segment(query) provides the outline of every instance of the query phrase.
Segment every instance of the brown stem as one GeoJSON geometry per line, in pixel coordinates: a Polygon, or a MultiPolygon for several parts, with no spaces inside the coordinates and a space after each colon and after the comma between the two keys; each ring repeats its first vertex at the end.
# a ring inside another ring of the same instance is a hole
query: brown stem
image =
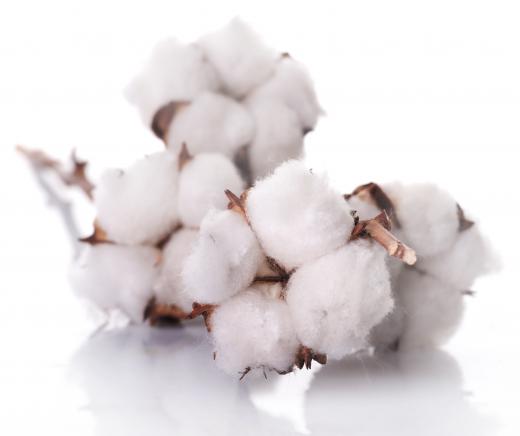
{"type": "Polygon", "coordinates": [[[145,309],[144,316],[144,320],[149,320],[150,325],[154,326],[165,320],[176,322],[189,318],[187,317],[190,315],[177,306],[173,304],[168,304],[158,303],[155,298],[152,298],[145,309]]]}
{"type": "Polygon", "coordinates": [[[388,253],[388,254],[397,258],[409,265],[415,264],[416,260],[416,256],[415,251],[399,240],[389,231],[390,223],[388,216],[384,210],[381,214],[372,219],[358,222],[354,227],[351,234],[350,240],[354,240],[360,237],[370,237],[384,247],[388,253]]]}
{"type": "Polygon", "coordinates": [[[86,172],[87,162],[78,160],[74,151],[72,151],[71,158],[73,165],[72,171],[65,169],[62,163],[39,150],[35,150],[27,148],[21,145],[17,145],[17,151],[26,157],[37,170],[49,170],[55,173],[66,186],[76,186],[80,188],[90,200],[92,197],[92,192],[94,188],[94,184],[87,178],[86,172]]]}

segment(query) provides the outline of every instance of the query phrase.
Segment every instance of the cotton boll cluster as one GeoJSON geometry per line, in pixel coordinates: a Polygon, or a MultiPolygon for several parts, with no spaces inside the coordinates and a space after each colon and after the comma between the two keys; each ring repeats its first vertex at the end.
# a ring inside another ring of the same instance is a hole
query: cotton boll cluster
{"type": "Polygon", "coordinates": [[[322,111],[318,102],[311,79],[303,66],[286,54],[281,54],[266,46],[256,33],[239,19],[234,19],[225,27],[201,38],[196,43],[184,45],[172,40],[165,41],[156,48],[147,66],[128,88],[128,99],[139,108],[145,121],[173,152],[178,152],[183,143],[187,144],[193,154],[208,152],[221,153],[237,161],[244,177],[251,182],[270,173],[279,163],[301,156],[303,149],[303,139],[306,132],[313,130],[322,111]]]}
{"type": "Polygon", "coordinates": [[[393,277],[392,284],[396,307],[372,332],[372,343],[378,348],[410,348],[440,345],[452,335],[460,322],[463,311],[463,299],[477,277],[490,271],[495,264],[493,252],[475,224],[466,217],[463,210],[448,193],[431,184],[408,185],[393,183],[381,187],[359,188],[351,201],[355,198],[360,205],[364,202],[386,210],[392,217],[396,234],[417,250],[418,260],[414,268],[406,268],[389,262],[393,277]]]}
{"type": "Polygon", "coordinates": [[[100,244],[85,247],[81,255],[73,264],[69,273],[71,283],[77,294],[91,301],[103,310],[107,311],[117,308],[121,310],[135,322],[142,321],[143,311],[151,296],[153,284],[159,272],[158,261],[160,252],[156,248],[140,246],[121,246],[110,244],[100,244]]]}
{"type": "Polygon", "coordinates": [[[207,325],[213,340],[218,365],[231,375],[259,368],[281,372],[291,371],[294,365],[310,367],[312,359],[324,363],[327,356],[337,359],[368,346],[367,338],[370,332],[392,309],[393,303],[385,249],[363,233],[355,234],[358,224],[345,197],[332,189],[325,178],[311,172],[300,161],[289,161],[276,169],[272,175],[258,182],[239,198],[228,192],[230,210],[211,212],[203,221],[197,243],[185,263],[182,274],[185,288],[194,301],[204,308],[207,325]]]}

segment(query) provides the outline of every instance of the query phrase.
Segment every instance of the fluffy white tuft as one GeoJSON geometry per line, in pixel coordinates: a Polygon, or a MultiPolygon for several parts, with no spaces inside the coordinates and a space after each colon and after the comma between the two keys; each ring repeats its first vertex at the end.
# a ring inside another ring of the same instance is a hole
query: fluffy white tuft
{"type": "Polygon", "coordinates": [[[206,214],[211,209],[225,209],[228,201],[224,193],[226,189],[239,193],[244,189],[244,184],[238,171],[231,161],[223,155],[212,153],[198,154],[183,167],[179,177],[178,202],[179,216],[181,221],[185,226],[198,227],[206,214]]]}
{"type": "Polygon", "coordinates": [[[265,98],[248,101],[247,106],[250,110],[256,125],[256,132],[249,149],[250,168],[253,180],[266,176],[275,168],[286,160],[298,158],[302,155],[303,147],[303,132],[296,113],[280,102],[265,98]]]}
{"type": "Polygon", "coordinates": [[[414,249],[419,257],[433,256],[450,248],[455,241],[459,225],[456,202],[447,192],[432,184],[418,184],[404,185],[400,183],[392,183],[382,187],[393,202],[396,214],[402,227],[400,230],[403,241],[414,249]]]}
{"type": "Polygon", "coordinates": [[[162,254],[162,259],[159,277],[157,279],[154,286],[154,292],[158,302],[166,304],[174,304],[178,306],[183,310],[187,312],[191,312],[193,300],[186,294],[183,284],[181,274],[184,262],[191,253],[194,246],[198,238],[198,230],[183,228],[174,233],[164,248],[162,254]]]}
{"type": "Polygon", "coordinates": [[[100,182],[94,192],[94,199],[97,210],[97,218],[100,225],[107,233],[110,240],[124,244],[154,244],[167,235],[176,225],[178,221],[177,204],[177,159],[169,152],[159,152],[138,161],[126,171],[116,170],[107,171],[102,177],[100,182]]]}
{"type": "Polygon", "coordinates": [[[122,246],[110,244],[100,244],[93,246],[89,245],[85,246],[80,256],[72,265],[69,274],[69,278],[75,292],[80,296],[90,300],[103,310],[119,309],[125,313],[135,322],[142,322],[144,310],[152,294],[152,287],[159,270],[158,265],[159,251],[154,248],[147,247],[122,246]]]}
{"type": "Polygon", "coordinates": [[[325,179],[312,173],[299,161],[290,161],[277,168],[273,175],[256,183],[249,193],[247,200],[247,211],[251,224],[259,239],[267,255],[282,263],[287,269],[291,269],[325,254],[345,244],[353,228],[353,220],[349,213],[349,207],[341,195],[330,188],[325,179]]]}
{"type": "Polygon", "coordinates": [[[254,234],[242,216],[230,210],[220,211],[211,210],[206,216],[201,224],[199,239],[196,243],[191,255],[185,261],[182,275],[187,293],[194,302],[202,303],[217,304],[232,296],[250,285],[254,278],[257,270],[263,259],[263,254],[254,234]]]}
{"type": "Polygon", "coordinates": [[[157,110],[164,105],[172,101],[190,101],[204,91],[216,91],[220,86],[216,71],[210,63],[205,59],[203,51],[195,45],[184,45],[173,39],[168,39],[161,42],[155,47],[149,60],[142,71],[130,84],[126,90],[126,95],[129,101],[138,107],[145,123],[149,126],[157,110]]]}
{"type": "Polygon", "coordinates": [[[318,101],[312,81],[305,67],[300,63],[289,57],[284,57],[280,58],[276,65],[274,75],[264,84],[253,91],[249,97],[252,100],[266,100],[282,102],[297,115],[301,129],[308,131],[314,128],[322,111],[318,101]]]}
{"type": "Polygon", "coordinates": [[[224,86],[225,91],[235,97],[241,98],[252,89],[265,81],[273,74],[276,64],[277,53],[265,46],[257,34],[247,25],[236,17],[225,27],[200,39],[199,44],[203,49],[207,57],[215,67],[224,86]]]}
{"type": "Polygon", "coordinates": [[[234,375],[248,368],[264,367],[281,371],[289,370],[293,365],[299,344],[296,337],[287,305],[282,300],[270,298],[252,287],[245,291],[226,301],[215,310],[210,319],[212,329],[211,333],[216,353],[216,362],[219,367],[228,373],[234,375]]]}
{"type": "Polygon", "coordinates": [[[388,272],[386,267],[384,250],[370,241],[354,241],[335,251],[301,267],[292,276],[288,285],[286,300],[288,304],[298,337],[302,344],[327,355],[334,359],[339,359],[346,355],[366,346],[367,336],[373,327],[379,323],[393,308],[393,302],[388,272]]]}
{"type": "Polygon", "coordinates": [[[196,154],[204,152],[217,152],[232,157],[240,147],[250,143],[254,135],[254,122],[251,116],[243,106],[232,99],[221,95],[207,92],[201,95],[176,113],[168,130],[167,139],[168,148],[177,153],[184,142],[192,154],[196,154]]]}

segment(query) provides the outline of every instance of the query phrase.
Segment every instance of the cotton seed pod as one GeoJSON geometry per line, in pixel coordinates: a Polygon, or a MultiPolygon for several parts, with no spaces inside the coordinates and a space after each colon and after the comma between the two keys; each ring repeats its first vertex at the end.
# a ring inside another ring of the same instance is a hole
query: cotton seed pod
{"type": "Polygon", "coordinates": [[[219,367],[231,375],[257,368],[271,369],[282,372],[292,368],[299,345],[292,325],[290,315],[286,303],[279,299],[274,299],[267,296],[253,287],[236,295],[219,306],[211,315],[211,334],[214,345],[216,362],[219,367]]]}
{"type": "Polygon", "coordinates": [[[159,271],[158,262],[160,253],[157,249],[150,247],[122,246],[111,244],[100,244],[95,246],[89,245],[85,246],[80,256],[72,265],[69,272],[69,278],[74,290],[78,295],[91,301],[101,309],[107,311],[118,309],[126,313],[133,322],[142,322],[144,310],[152,294],[153,284],[159,271]]]}
{"type": "Polygon", "coordinates": [[[175,305],[187,313],[191,312],[193,300],[185,291],[182,280],[181,274],[184,262],[191,253],[194,246],[198,238],[198,231],[193,229],[183,228],[175,232],[165,246],[162,252],[162,258],[159,276],[154,285],[154,294],[158,304],[175,305]]]}
{"type": "Polygon", "coordinates": [[[250,143],[254,135],[255,128],[253,119],[243,106],[232,99],[222,95],[207,92],[194,99],[190,104],[183,107],[175,113],[168,128],[165,140],[169,148],[175,152],[179,151],[183,143],[186,143],[191,153],[195,155],[204,152],[216,152],[231,157],[243,146],[250,143]]]}
{"type": "Polygon", "coordinates": [[[178,222],[177,199],[177,186],[178,170],[176,157],[167,152],[159,152],[144,158],[138,161],[126,171],[112,170],[105,172],[94,192],[94,201],[97,211],[97,219],[100,227],[106,232],[108,239],[115,242],[125,244],[155,244],[173,230],[178,222]]]}
{"type": "Polygon", "coordinates": [[[300,161],[289,161],[276,169],[273,175],[260,181],[249,191],[246,204],[248,218],[266,254],[281,263],[288,271],[306,262],[315,259],[345,244],[349,237],[353,227],[353,220],[348,206],[343,197],[332,189],[324,178],[310,172],[300,161]]]}
{"type": "Polygon", "coordinates": [[[193,44],[188,45],[180,43],[173,39],[168,39],[157,44],[144,68],[136,78],[130,83],[125,92],[128,100],[138,108],[146,125],[151,126],[153,118],[159,109],[171,102],[190,101],[200,94],[205,91],[217,91],[220,85],[216,72],[211,64],[207,61],[201,48],[193,44]]]}
{"type": "Polygon", "coordinates": [[[299,341],[316,352],[323,353],[335,360],[367,346],[367,337],[373,327],[379,323],[393,309],[393,303],[388,272],[385,263],[385,251],[374,242],[360,240],[349,243],[345,246],[304,265],[294,272],[289,281],[286,293],[286,299],[299,341]]]}
{"type": "Polygon", "coordinates": [[[205,153],[194,156],[183,166],[179,177],[178,200],[179,217],[183,225],[191,227],[198,227],[206,214],[211,209],[225,209],[228,203],[226,198],[223,194],[226,189],[230,189],[236,192],[241,192],[244,188],[244,184],[238,171],[231,161],[223,155],[212,153],[205,153]]]}
{"type": "Polygon", "coordinates": [[[199,237],[190,255],[184,263],[182,277],[187,295],[195,302],[205,304],[217,304],[245,289],[251,284],[263,259],[263,254],[255,236],[242,216],[231,210],[219,211],[211,210],[201,223],[199,237]]]}
{"type": "Polygon", "coordinates": [[[227,93],[236,98],[241,98],[254,88],[268,79],[274,71],[278,54],[263,44],[259,36],[246,24],[242,20],[235,18],[225,27],[203,37],[198,41],[198,45],[202,48],[207,58],[215,67],[224,89],[227,93]]]}

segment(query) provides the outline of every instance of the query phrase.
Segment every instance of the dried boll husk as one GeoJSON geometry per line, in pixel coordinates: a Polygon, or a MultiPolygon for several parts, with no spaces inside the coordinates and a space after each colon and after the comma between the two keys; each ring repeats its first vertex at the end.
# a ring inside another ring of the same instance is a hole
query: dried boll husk
{"type": "Polygon", "coordinates": [[[190,256],[186,259],[182,273],[182,277],[186,291],[192,301],[203,304],[218,304],[246,288],[251,284],[263,259],[263,254],[254,234],[243,217],[231,210],[221,211],[211,210],[206,216],[201,224],[199,237],[190,256]]]}
{"type": "Polygon", "coordinates": [[[175,112],[164,138],[168,148],[174,152],[178,152],[184,142],[186,143],[191,153],[195,155],[204,152],[214,152],[223,154],[229,157],[233,157],[241,147],[251,142],[254,136],[255,128],[254,122],[251,116],[244,106],[230,98],[223,95],[207,92],[197,97],[189,104],[185,105],[175,112]]]}
{"type": "Polygon", "coordinates": [[[224,91],[235,98],[242,98],[254,88],[267,80],[274,72],[278,54],[263,43],[260,38],[248,25],[238,18],[235,18],[226,26],[201,38],[197,43],[203,50],[207,58],[214,66],[223,85],[224,91]]]}
{"type": "Polygon", "coordinates": [[[97,218],[99,226],[106,232],[108,239],[117,243],[134,245],[143,244],[154,245],[170,233],[178,225],[177,194],[178,175],[177,158],[169,152],[160,152],[148,156],[138,161],[126,171],[118,170],[110,170],[104,173],[94,192],[94,201],[97,211],[97,218]]]}
{"type": "Polygon", "coordinates": [[[171,102],[191,101],[197,96],[205,91],[216,91],[221,87],[215,69],[207,60],[201,48],[192,43],[188,45],[180,43],[174,39],[167,39],[157,44],[144,68],[134,80],[130,83],[125,91],[127,99],[138,108],[145,124],[151,126],[155,115],[160,108],[171,102]]]}
{"type": "Polygon", "coordinates": [[[111,244],[100,244],[98,245],[85,245],[80,257],[72,265],[69,272],[69,278],[74,290],[78,295],[91,301],[101,309],[107,311],[118,309],[124,312],[133,322],[142,322],[144,309],[152,295],[152,289],[159,270],[158,263],[160,252],[156,248],[137,246],[123,246],[111,244]]]}
{"type": "Polygon", "coordinates": [[[317,352],[325,354],[334,359],[341,358],[367,346],[367,337],[372,328],[379,323],[392,310],[393,306],[389,275],[385,263],[386,252],[378,245],[371,241],[357,240],[302,266],[293,273],[289,281],[286,293],[286,298],[299,340],[305,346],[317,352]]]}
{"type": "Polygon", "coordinates": [[[288,308],[285,302],[279,299],[269,297],[255,287],[251,287],[226,301],[213,311],[211,318],[211,334],[215,352],[215,360],[217,365],[226,372],[233,375],[256,368],[269,369],[281,372],[285,372],[293,367],[299,345],[292,324],[288,308]]]}

